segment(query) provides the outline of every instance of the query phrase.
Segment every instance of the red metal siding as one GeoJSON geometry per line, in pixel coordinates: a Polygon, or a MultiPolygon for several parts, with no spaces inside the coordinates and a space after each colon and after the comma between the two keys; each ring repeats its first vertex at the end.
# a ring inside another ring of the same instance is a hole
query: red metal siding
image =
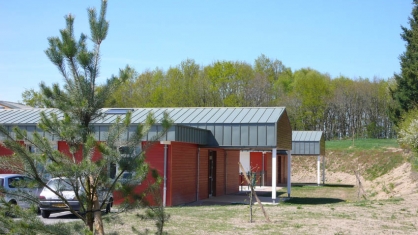
{"type": "MultiPolygon", "coordinates": [[[[69,147],[65,141],[58,141],[57,146],[58,144],[58,150],[68,156],[71,157],[71,153],[70,152],[69,147]]],[[[79,149],[75,154],[75,158],[77,162],[80,162],[82,160],[82,156],[81,145],[79,149]]]]}
{"type": "Polygon", "coordinates": [[[171,176],[171,186],[170,190],[172,194],[172,205],[178,205],[196,201],[197,187],[197,145],[193,144],[184,143],[176,142],[172,142],[171,145],[171,176]]]}
{"type": "MultiPolygon", "coordinates": [[[[0,157],[5,157],[13,155],[13,151],[7,148],[0,144],[0,157]]],[[[3,174],[17,173],[10,170],[4,169],[0,169],[0,173],[3,174]]],[[[24,141],[16,141],[21,144],[19,145],[25,146],[24,141]]]]}
{"type": "Polygon", "coordinates": [[[262,165],[263,161],[263,153],[261,152],[251,152],[250,155],[250,168],[252,172],[258,172],[262,171],[263,167],[262,165]]]}
{"type": "MultiPolygon", "coordinates": [[[[0,155],[1,157],[5,157],[13,155],[13,151],[12,151],[9,149],[0,144],[0,155]]],[[[9,170],[4,169],[0,169],[0,173],[3,174],[4,174],[15,173],[9,170]]]]}
{"type": "MultiPolygon", "coordinates": [[[[163,168],[164,170],[164,145],[161,145],[157,142],[152,144],[148,143],[146,147],[143,147],[146,157],[145,162],[148,163],[150,169],[155,169],[162,178],[164,174],[163,168]]],[[[149,184],[155,183],[154,182],[150,173],[149,172],[146,178],[139,186],[135,187],[134,191],[137,195],[145,191],[149,184]]],[[[114,204],[118,204],[122,203],[124,199],[120,193],[114,191],[114,204]]],[[[169,185],[170,183],[170,177],[167,177],[167,198],[166,205],[171,206],[169,185]]],[[[146,198],[152,203],[153,199],[150,195],[146,198]]],[[[170,149],[169,145],[168,151],[168,155],[167,159],[169,159],[170,149]]],[[[163,182],[161,185],[161,193],[163,193],[163,182]]],[[[169,166],[167,173],[169,176],[169,166]]],[[[161,197],[162,199],[162,194],[161,197]]]]}
{"type": "Polygon", "coordinates": [[[238,166],[240,152],[238,151],[227,151],[226,166],[226,194],[230,194],[239,192],[240,177],[237,177],[239,174],[239,164],[238,166]]]}

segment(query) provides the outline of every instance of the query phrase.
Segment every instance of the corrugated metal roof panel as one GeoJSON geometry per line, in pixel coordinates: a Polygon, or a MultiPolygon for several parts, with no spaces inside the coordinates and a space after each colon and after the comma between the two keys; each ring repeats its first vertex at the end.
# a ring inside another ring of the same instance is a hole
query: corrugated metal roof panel
{"type": "MultiPolygon", "coordinates": [[[[267,149],[275,147],[279,147],[278,142],[278,136],[282,136],[282,130],[290,128],[288,118],[283,116],[286,108],[280,107],[257,108],[253,107],[237,108],[228,108],[224,107],[218,108],[211,107],[207,108],[132,108],[132,117],[131,121],[132,125],[140,123],[144,123],[149,113],[153,113],[158,123],[163,116],[163,112],[168,112],[169,116],[173,121],[173,125],[180,124],[190,127],[195,127],[213,132],[208,139],[208,146],[220,146],[232,148],[242,148],[267,149]],[[283,119],[288,121],[279,121],[283,119]]],[[[40,120],[40,112],[46,112],[48,117],[51,112],[60,114],[60,111],[56,109],[32,109],[30,110],[0,110],[0,125],[12,126],[17,125],[21,126],[36,125],[40,120]]],[[[125,114],[114,111],[113,114],[105,114],[105,112],[112,109],[105,108],[101,110],[104,114],[93,123],[96,131],[96,136],[101,140],[108,135],[108,126],[119,116],[123,118],[125,114]]],[[[189,129],[179,128],[187,133],[197,133],[189,129]]],[[[156,126],[152,131],[159,131],[156,126]]],[[[192,140],[195,137],[191,136],[192,140]]],[[[290,137],[288,142],[291,142],[290,137]]]]}
{"type": "Polygon", "coordinates": [[[281,116],[283,113],[285,109],[283,108],[279,109],[272,109],[272,112],[268,119],[265,121],[269,123],[273,123],[277,120],[275,120],[276,118],[281,116]]]}
{"type": "Polygon", "coordinates": [[[320,141],[322,137],[323,133],[322,131],[293,131],[292,134],[292,141],[320,141]]]}
{"type": "Polygon", "coordinates": [[[248,108],[250,109],[244,109],[244,111],[248,111],[247,112],[241,121],[241,123],[250,123],[254,115],[256,114],[257,110],[252,108],[248,108]]]}
{"type": "MultiPolygon", "coordinates": [[[[132,123],[143,123],[150,112],[154,113],[154,116],[158,121],[162,119],[164,112],[168,112],[170,117],[174,123],[196,123],[194,124],[207,123],[219,124],[226,123],[275,123],[284,111],[284,108],[277,108],[138,108],[128,109],[132,111],[132,123]]],[[[10,124],[15,123],[15,124],[36,123],[40,122],[40,112],[44,112],[48,115],[53,112],[58,114],[61,112],[56,109],[35,109],[9,109],[0,110],[0,123],[10,124]]],[[[126,114],[105,114],[105,112],[112,109],[105,108],[107,109],[102,109],[103,114],[101,118],[96,119],[93,123],[98,124],[112,124],[118,116],[123,116],[126,114]]]]}
{"type": "Polygon", "coordinates": [[[183,121],[185,123],[192,123],[197,122],[194,120],[198,120],[201,119],[201,114],[204,109],[200,108],[196,108],[195,110],[194,108],[192,114],[186,117],[185,118],[183,121]]]}

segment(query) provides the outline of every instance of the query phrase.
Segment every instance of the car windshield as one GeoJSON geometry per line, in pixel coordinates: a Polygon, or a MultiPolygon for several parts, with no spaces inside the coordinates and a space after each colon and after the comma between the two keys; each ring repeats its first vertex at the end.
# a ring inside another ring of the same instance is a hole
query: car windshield
{"type": "Polygon", "coordinates": [[[63,179],[51,179],[47,184],[50,188],[56,191],[73,191],[73,187],[66,181],[63,179]]]}

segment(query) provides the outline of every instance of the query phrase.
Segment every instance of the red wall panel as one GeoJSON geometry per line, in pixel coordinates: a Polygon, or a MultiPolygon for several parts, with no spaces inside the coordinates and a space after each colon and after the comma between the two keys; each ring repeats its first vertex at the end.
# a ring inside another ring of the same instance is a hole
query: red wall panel
{"type": "MultiPolygon", "coordinates": [[[[11,156],[13,153],[14,152],[0,144],[0,157],[4,157],[11,156]]],[[[10,170],[4,169],[0,169],[0,173],[3,174],[4,174],[15,173],[10,170]]]]}
{"type": "Polygon", "coordinates": [[[226,194],[230,194],[239,192],[240,177],[239,176],[239,164],[238,166],[240,152],[238,151],[226,151],[226,194]]]}
{"type": "Polygon", "coordinates": [[[197,145],[193,144],[184,143],[176,142],[171,142],[171,176],[171,188],[170,188],[172,200],[172,205],[178,205],[196,201],[197,191],[197,145]]]}
{"type": "Polygon", "coordinates": [[[225,195],[226,191],[225,176],[225,169],[226,166],[225,161],[225,151],[223,150],[218,150],[220,149],[216,150],[216,187],[215,195],[213,196],[218,196],[225,195]]]}
{"type": "Polygon", "coordinates": [[[261,152],[251,152],[250,155],[250,168],[252,172],[258,172],[262,171],[263,167],[263,153],[261,152]]]}
{"type": "MultiPolygon", "coordinates": [[[[11,150],[0,144],[0,157],[5,157],[13,155],[14,152],[11,150]]],[[[7,174],[16,173],[11,170],[5,169],[0,169],[0,174],[7,174]]],[[[16,141],[19,143],[23,146],[25,146],[24,142],[22,141],[16,141]]],[[[20,163],[16,163],[17,165],[15,166],[19,166],[20,163]]]]}
{"type": "Polygon", "coordinates": [[[209,193],[208,190],[209,179],[208,176],[209,174],[208,169],[208,149],[200,149],[199,154],[199,192],[198,190],[199,200],[200,200],[208,198],[209,193]]]}

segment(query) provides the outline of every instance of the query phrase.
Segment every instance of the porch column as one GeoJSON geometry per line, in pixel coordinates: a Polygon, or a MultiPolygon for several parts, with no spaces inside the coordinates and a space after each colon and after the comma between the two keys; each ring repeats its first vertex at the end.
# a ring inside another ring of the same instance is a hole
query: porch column
{"type": "Polygon", "coordinates": [[[291,191],[291,159],[292,159],[291,155],[291,151],[289,149],[287,152],[288,156],[287,177],[287,189],[288,197],[290,197],[291,191]]]}
{"type": "Polygon", "coordinates": [[[320,159],[320,155],[318,155],[317,158],[317,184],[319,187],[320,183],[320,164],[321,166],[320,159]]]}
{"type": "Polygon", "coordinates": [[[167,197],[166,199],[167,191],[167,167],[168,147],[171,143],[171,141],[160,141],[160,144],[164,145],[164,161],[163,178],[163,207],[166,207],[167,197]]]}
{"type": "Polygon", "coordinates": [[[276,183],[277,177],[277,148],[273,148],[272,151],[272,201],[274,205],[276,198],[276,189],[277,181],[276,183]]]}

